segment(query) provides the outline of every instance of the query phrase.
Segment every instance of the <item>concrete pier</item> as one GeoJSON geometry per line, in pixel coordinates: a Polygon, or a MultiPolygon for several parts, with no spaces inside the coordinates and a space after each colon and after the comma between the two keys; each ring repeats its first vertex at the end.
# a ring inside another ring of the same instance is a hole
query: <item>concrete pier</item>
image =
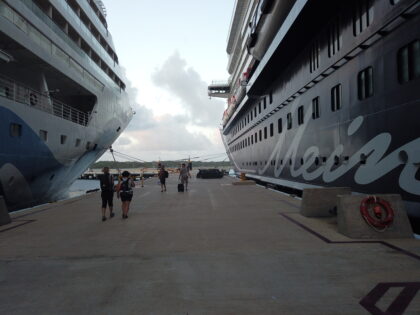
{"type": "Polygon", "coordinates": [[[40,207],[27,211],[12,214],[13,223],[0,227],[0,313],[6,314],[380,314],[388,310],[388,314],[420,314],[420,240],[391,239],[384,241],[350,239],[338,233],[334,218],[307,218],[299,214],[300,201],[257,185],[235,186],[232,178],[214,179],[191,179],[189,192],[177,193],[177,176],[170,175],[166,193],[161,193],[156,178],[147,180],[144,188],[136,188],[128,220],[121,220],[119,200],[115,199],[117,216],[101,223],[99,193],[40,207]]]}

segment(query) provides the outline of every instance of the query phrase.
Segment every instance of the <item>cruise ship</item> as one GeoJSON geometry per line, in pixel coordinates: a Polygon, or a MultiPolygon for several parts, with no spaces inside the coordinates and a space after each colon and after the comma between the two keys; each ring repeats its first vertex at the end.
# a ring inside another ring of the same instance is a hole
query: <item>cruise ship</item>
{"type": "Polygon", "coordinates": [[[305,188],[330,186],[351,188],[353,192],[367,194],[396,193],[402,196],[413,223],[420,217],[420,4],[417,0],[263,0],[258,1],[236,0],[227,43],[229,81],[211,83],[208,88],[208,96],[227,98],[227,108],[223,115],[221,132],[223,141],[230,159],[238,173],[245,173],[247,177],[288,189],[301,191],[305,188]]]}
{"type": "Polygon", "coordinates": [[[65,195],[69,187],[89,165],[99,158],[118,137],[130,121],[133,115],[125,89],[122,70],[107,26],[106,11],[102,2],[97,0],[0,0],[0,195],[4,197],[9,211],[59,199],[65,195]]]}

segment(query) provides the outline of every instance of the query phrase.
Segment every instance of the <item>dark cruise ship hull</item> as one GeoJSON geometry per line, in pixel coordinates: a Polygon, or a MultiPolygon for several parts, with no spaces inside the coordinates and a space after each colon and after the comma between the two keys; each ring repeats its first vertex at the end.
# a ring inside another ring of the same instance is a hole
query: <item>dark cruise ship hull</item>
{"type": "Polygon", "coordinates": [[[419,3],[407,0],[394,5],[387,1],[297,1],[247,85],[247,96],[222,130],[222,137],[230,159],[237,172],[244,173],[249,177],[277,185],[301,190],[307,187],[320,187],[324,186],[349,187],[355,192],[367,194],[400,193],[406,204],[410,217],[420,217],[420,81],[417,73],[406,81],[401,72],[401,57],[408,46],[415,60],[420,30],[419,3]],[[355,6],[366,3],[367,25],[359,34],[354,14],[355,6]],[[361,76],[368,74],[365,70],[369,71],[369,92],[365,91],[366,78],[361,76]],[[335,39],[332,29],[337,29],[338,47],[333,47],[335,39]]]}

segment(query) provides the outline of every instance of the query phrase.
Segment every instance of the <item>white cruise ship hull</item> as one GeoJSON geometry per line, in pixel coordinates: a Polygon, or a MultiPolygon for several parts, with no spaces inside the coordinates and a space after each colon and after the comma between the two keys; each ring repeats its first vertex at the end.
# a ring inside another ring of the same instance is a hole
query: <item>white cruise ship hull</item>
{"type": "Polygon", "coordinates": [[[26,0],[16,1],[0,0],[0,189],[0,196],[4,196],[9,211],[56,200],[65,197],[71,184],[112,145],[131,120],[133,112],[130,106],[110,34],[107,29],[105,17],[97,0],[88,2],[83,0],[73,1],[71,7],[67,1],[40,1],[26,0]]]}

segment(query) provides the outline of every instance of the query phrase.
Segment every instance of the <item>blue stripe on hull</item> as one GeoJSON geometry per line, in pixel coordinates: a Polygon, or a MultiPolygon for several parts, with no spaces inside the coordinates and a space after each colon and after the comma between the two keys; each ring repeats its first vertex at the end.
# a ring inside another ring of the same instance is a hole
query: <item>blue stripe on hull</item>
{"type": "Polygon", "coordinates": [[[0,147],[0,194],[5,196],[6,202],[10,210],[13,210],[55,200],[61,197],[66,193],[68,188],[74,181],[89,165],[95,161],[98,155],[98,151],[93,151],[87,152],[82,156],[71,166],[65,166],[57,161],[49,148],[39,136],[31,129],[29,125],[13,112],[5,108],[0,106],[0,132],[1,136],[0,147]],[[22,132],[20,137],[12,137],[10,134],[10,123],[20,124],[22,127],[22,132]]]}

